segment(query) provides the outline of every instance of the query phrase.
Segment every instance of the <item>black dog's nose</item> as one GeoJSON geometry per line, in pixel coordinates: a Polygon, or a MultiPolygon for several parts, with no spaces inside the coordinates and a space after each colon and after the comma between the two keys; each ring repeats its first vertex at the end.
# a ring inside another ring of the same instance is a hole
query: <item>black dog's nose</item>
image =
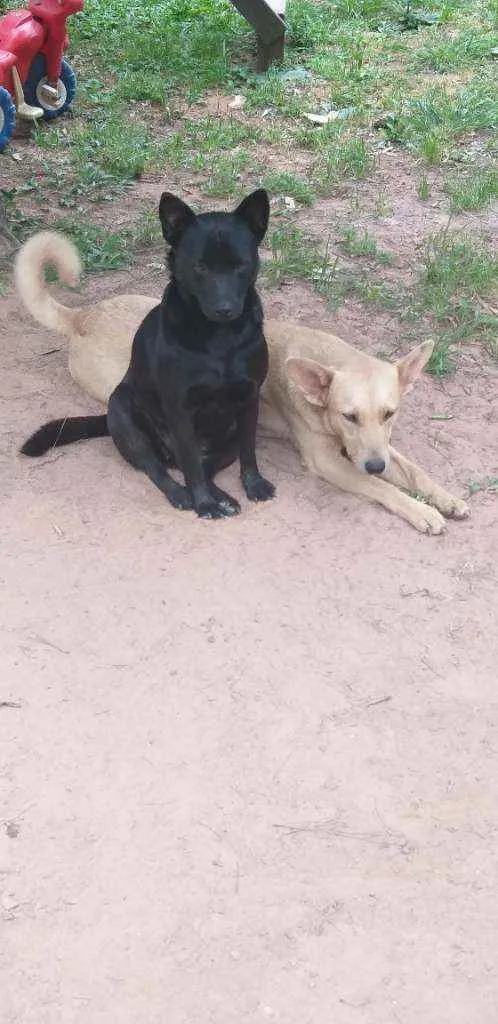
{"type": "Polygon", "coordinates": [[[228,305],[221,305],[215,309],[216,318],[220,320],[228,320],[232,318],[233,312],[232,307],[228,305]]]}
{"type": "Polygon", "coordinates": [[[368,474],[374,475],[378,475],[384,472],[385,468],[385,461],[379,458],[371,459],[365,462],[365,469],[368,474]]]}

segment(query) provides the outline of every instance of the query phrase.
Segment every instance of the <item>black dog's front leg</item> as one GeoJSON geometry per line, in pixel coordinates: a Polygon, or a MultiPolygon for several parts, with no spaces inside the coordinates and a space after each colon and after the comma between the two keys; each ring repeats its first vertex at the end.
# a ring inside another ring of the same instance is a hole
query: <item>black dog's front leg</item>
{"type": "Polygon", "coordinates": [[[178,466],[184,475],[185,483],[192,497],[193,505],[198,515],[203,518],[219,518],[236,514],[240,511],[240,506],[236,500],[214,485],[208,477],[204,460],[198,446],[191,420],[184,411],[177,410],[175,418],[175,430],[172,438],[178,466]]]}
{"type": "Polygon", "coordinates": [[[179,509],[192,509],[192,499],[187,489],[175,481],[170,475],[167,468],[171,463],[171,455],[162,444],[159,436],[152,430],[149,422],[144,419],[134,401],[132,390],[122,382],[110,396],[107,414],[108,429],[119,452],[134,468],[145,473],[166,496],[173,506],[179,509]]]}
{"type": "Polygon", "coordinates": [[[265,501],[274,497],[275,489],[274,485],[263,477],[259,471],[256,458],[256,433],[259,405],[259,396],[257,395],[247,402],[239,412],[237,416],[240,450],[240,466],[242,483],[248,498],[253,501],[265,501]]]}

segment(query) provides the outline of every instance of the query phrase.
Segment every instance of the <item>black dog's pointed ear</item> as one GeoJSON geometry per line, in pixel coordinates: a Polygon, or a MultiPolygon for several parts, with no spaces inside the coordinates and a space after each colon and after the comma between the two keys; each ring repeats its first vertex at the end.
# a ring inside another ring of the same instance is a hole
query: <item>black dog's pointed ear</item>
{"type": "Polygon", "coordinates": [[[189,206],[179,198],[168,192],[164,192],[161,196],[159,207],[159,216],[165,240],[174,248],[177,246],[186,228],[195,221],[196,216],[189,206]]]}
{"type": "Polygon", "coordinates": [[[242,202],[234,211],[235,215],[243,219],[256,238],[258,242],[261,242],[267,230],[270,212],[270,206],[267,192],[263,189],[259,189],[248,196],[242,202]]]}

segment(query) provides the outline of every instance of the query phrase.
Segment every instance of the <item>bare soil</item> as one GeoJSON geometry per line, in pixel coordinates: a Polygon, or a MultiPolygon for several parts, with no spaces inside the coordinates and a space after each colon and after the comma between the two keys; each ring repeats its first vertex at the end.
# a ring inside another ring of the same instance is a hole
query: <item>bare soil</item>
{"type": "MultiPolygon", "coordinates": [[[[456,376],[441,383],[427,377],[406,401],[395,442],[461,496],[476,482],[470,521],[451,524],[443,537],[425,538],[381,509],[339,492],[305,473],[293,451],[277,443],[260,444],[260,466],[278,486],[274,502],[244,509],[234,521],[206,523],[172,509],[153,486],[121,461],[109,440],[90,442],[31,463],[15,454],[29,432],[50,416],[98,410],[69,379],[63,341],[32,323],[12,294],[0,302],[2,502],[0,535],[2,614],[0,881],[2,1023],[9,1024],[197,1024],[495,1024],[498,993],[496,966],[498,844],[497,545],[496,495],[485,485],[497,472],[498,422],[496,374],[480,348],[468,347],[456,376]]],[[[307,287],[296,284],[265,295],[267,312],[332,327],[351,341],[389,352],[404,342],[386,312],[365,321],[365,311],[351,299],[333,316],[307,287]]],[[[145,258],[133,271],[90,280],[85,299],[125,290],[159,294],[164,280],[145,258]]],[[[240,495],[236,468],[222,474],[223,486],[240,495]]],[[[402,181],[392,214],[407,223],[402,181]]]]}

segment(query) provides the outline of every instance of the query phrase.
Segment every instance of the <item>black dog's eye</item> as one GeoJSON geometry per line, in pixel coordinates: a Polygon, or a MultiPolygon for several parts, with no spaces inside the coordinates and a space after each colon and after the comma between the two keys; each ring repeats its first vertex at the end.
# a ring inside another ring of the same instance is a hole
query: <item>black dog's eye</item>
{"type": "Polygon", "coordinates": [[[348,414],[344,413],[343,415],[346,420],[352,423],[357,424],[358,422],[358,418],[357,414],[353,413],[348,414]]]}
{"type": "Polygon", "coordinates": [[[386,421],[392,418],[394,414],[395,410],[386,410],[384,414],[384,421],[386,421]]]}

